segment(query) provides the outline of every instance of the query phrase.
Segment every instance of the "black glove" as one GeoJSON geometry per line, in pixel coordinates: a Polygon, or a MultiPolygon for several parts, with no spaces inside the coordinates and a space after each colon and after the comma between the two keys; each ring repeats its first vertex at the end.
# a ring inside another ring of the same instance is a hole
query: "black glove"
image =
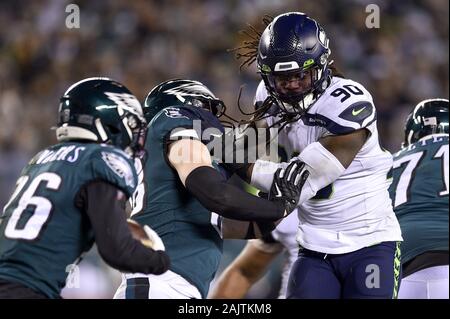
{"type": "Polygon", "coordinates": [[[297,206],[303,186],[309,175],[309,171],[305,170],[305,164],[299,160],[294,160],[285,169],[279,168],[275,173],[273,182],[268,197],[269,200],[282,200],[286,210],[285,217],[291,213],[297,206]]]}
{"type": "Polygon", "coordinates": [[[256,159],[257,146],[251,144],[248,140],[248,136],[244,134],[236,134],[236,128],[232,129],[227,128],[224,133],[222,137],[222,157],[220,160],[223,166],[231,173],[235,173],[243,179],[248,180],[247,172],[248,168],[256,159]],[[249,162],[249,154],[252,154],[253,160],[249,162]]]}

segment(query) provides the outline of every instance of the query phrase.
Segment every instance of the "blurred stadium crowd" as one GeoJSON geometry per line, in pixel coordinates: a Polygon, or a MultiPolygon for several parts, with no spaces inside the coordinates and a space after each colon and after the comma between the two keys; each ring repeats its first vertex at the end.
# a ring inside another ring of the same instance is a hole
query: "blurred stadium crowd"
{"type": "Polygon", "coordinates": [[[207,0],[134,1],[116,0],[81,1],[39,0],[35,1],[0,1],[0,207],[6,203],[20,170],[33,153],[44,146],[55,142],[54,133],[49,128],[56,123],[56,111],[59,98],[71,83],[89,76],[108,76],[124,82],[141,101],[154,85],[169,78],[186,77],[204,82],[226,103],[229,111],[236,114],[236,103],[239,87],[246,82],[243,100],[249,106],[259,80],[254,66],[239,72],[239,64],[227,50],[238,46],[245,37],[237,32],[249,23],[262,30],[261,17],[266,14],[273,15],[289,11],[302,11],[317,19],[329,34],[333,60],[346,76],[360,82],[372,93],[378,113],[379,128],[382,145],[392,152],[400,147],[404,117],[416,103],[424,98],[449,96],[448,58],[449,9],[448,0],[393,1],[383,0],[302,1],[298,0],[207,0]],[[64,9],[71,2],[80,6],[81,18],[79,29],[68,29],[65,25],[67,14],[64,9]],[[368,29],[365,24],[367,15],[366,6],[372,2],[380,7],[380,29],[368,29]]]}

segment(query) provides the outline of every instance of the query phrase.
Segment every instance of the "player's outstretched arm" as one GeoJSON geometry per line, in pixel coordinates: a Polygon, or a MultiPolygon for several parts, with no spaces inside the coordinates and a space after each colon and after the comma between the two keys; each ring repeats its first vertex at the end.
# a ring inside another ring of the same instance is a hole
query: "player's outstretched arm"
{"type": "Polygon", "coordinates": [[[296,176],[292,180],[280,178],[273,185],[276,192],[270,201],[250,194],[229,183],[212,167],[210,155],[205,145],[198,140],[182,139],[171,144],[169,148],[168,159],[172,166],[177,171],[183,185],[208,209],[226,218],[241,221],[253,221],[247,224],[237,232],[225,237],[240,238],[255,238],[269,232],[275,228],[275,222],[286,216],[294,210],[307,175],[302,173],[302,178],[295,179],[301,167],[294,168],[292,176],[296,176]]]}
{"type": "Polygon", "coordinates": [[[277,187],[277,193],[270,201],[250,194],[227,182],[223,176],[216,170],[212,166],[211,157],[206,146],[200,140],[182,139],[171,144],[168,151],[168,159],[172,166],[177,172],[183,185],[201,202],[203,206],[212,211],[227,218],[239,220],[261,222],[276,221],[292,212],[295,207],[292,203],[297,203],[304,181],[284,179],[280,179],[273,185],[277,187]]]}
{"type": "Polygon", "coordinates": [[[199,140],[182,139],[171,144],[169,148],[168,159],[172,166],[177,172],[183,185],[209,210],[228,218],[249,221],[275,221],[285,216],[285,208],[283,201],[270,201],[251,195],[235,186],[228,183],[220,173],[212,167],[211,157],[206,146],[199,140]]]}
{"type": "Polygon", "coordinates": [[[161,274],[168,270],[170,263],[168,255],[163,250],[154,250],[145,246],[138,240],[134,239],[131,233],[126,220],[126,214],[124,209],[126,198],[124,194],[114,186],[108,183],[101,181],[96,181],[83,186],[76,198],[76,206],[86,213],[90,219],[98,249],[101,256],[110,266],[124,272],[161,274]]]}
{"type": "MultiPolygon", "coordinates": [[[[317,191],[330,184],[340,177],[345,170],[351,163],[366,141],[369,134],[368,130],[364,128],[348,134],[324,137],[317,142],[310,144],[296,157],[290,161],[298,160],[305,163],[305,170],[309,171],[310,176],[302,189],[299,204],[315,196],[317,191]]],[[[251,177],[251,184],[259,189],[266,191],[271,187],[273,180],[274,172],[287,163],[275,163],[258,159],[252,168],[251,177]]]]}

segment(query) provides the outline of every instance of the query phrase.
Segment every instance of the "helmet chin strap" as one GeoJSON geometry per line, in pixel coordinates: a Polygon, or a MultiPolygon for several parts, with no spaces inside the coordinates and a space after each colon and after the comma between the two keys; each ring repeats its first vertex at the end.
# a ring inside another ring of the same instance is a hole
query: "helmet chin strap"
{"type": "Polygon", "coordinates": [[[297,115],[302,115],[307,112],[311,105],[315,102],[314,95],[313,93],[310,93],[306,95],[301,100],[294,105],[288,102],[285,102],[280,99],[278,99],[278,104],[279,102],[282,106],[282,110],[289,115],[291,115],[295,117],[297,117],[297,115]]]}
{"type": "Polygon", "coordinates": [[[309,93],[303,95],[298,97],[298,102],[288,103],[290,102],[285,102],[280,98],[280,94],[276,92],[275,88],[271,87],[270,82],[267,77],[263,77],[267,90],[273,94],[278,103],[282,105],[281,109],[287,113],[295,118],[297,116],[292,116],[297,114],[301,116],[309,110],[309,109],[317,100],[331,83],[331,70],[324,65],[323,69],[316,70],[317,74],[314,78],[311,71],[311,82],[312,87],[309,93]],[[323,78],[322,83],[316,87],[315,83],[323,78]]]}
{"type": "Polygon", "coordinates": [[[306,112],[314,102],[314,94],[311,92],[304,97],[302,101],[303,106],[302,108],[304,112],[306,112]]]}
{"type": "Polygon", "coordinates": [[[80,127],[63,124],[61,127],[56,128],[56,132],[57,140],[60,141],[66,141],[76,139],[95,141],[98,141],[98,137],[94,133],[89,130],[80,127]]]}

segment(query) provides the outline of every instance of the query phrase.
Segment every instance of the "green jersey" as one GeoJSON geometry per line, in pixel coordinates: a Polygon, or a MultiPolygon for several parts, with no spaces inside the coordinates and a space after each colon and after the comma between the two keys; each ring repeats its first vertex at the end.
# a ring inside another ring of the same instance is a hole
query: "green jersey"
{"type": "MultiPolygon", "coordinates": [[[[137,207],[133,210],[132,218],[142,225],[146,224],[153,228],[163,240],[167,253],[171,260],[170,270],[178,274],[198,288],[202,296],[206,297],[210,283],[214,277],[220,262],[222,251],[222,241],[221,236],[215,224],[217,215],[213,214],[200,204],[198,200],[188,192],[181,182],[177,173],[170,165],[167,158],[167,145],[171,138],[185,134],[206,142],[202,137],[203,132],[208,129],[221,133],[224,129],[217,118],[210,112],[199,108],[179,107],[172,107],[161,110],[150,122],[147,133],[146,146],[147,158],[143,171],[143,183],[138,186],[135,197],[137,207]]],[[[214,164],[219,171],[219,166],[214,164]]]]}
{"type": "Polygon", "coordinates": [[[110,146],[91,143],[82,143],[68,142],[55,145],[38,153],[23,170],[11,199],[4,208],[0,221],[0,278],[25,285],[51,298],[58,298],[61,290],[64,286],[68,273],[80,259],[83,253],[89,250],[94,242],[94,236],[88,216],[76,207],[75,198],[82,187],[89,182],[100,180],[106,181],[124,192],[127,196],[131,196],[137,183],[137,176],[133,165],[129,157],[119,149],[110,146]]]}
{"type": "Polygon", "coordinates": [[[393,182],[390,188],[390,192],[395,212],[400,224],[404,241],[402,245],[402,262],[404,263],[427,251],[438,250],[448,250],[449,232],[449,154],[448,135],[437,134],[428,136],[403,149],[394,155],[393,176],[393,182]]]}

